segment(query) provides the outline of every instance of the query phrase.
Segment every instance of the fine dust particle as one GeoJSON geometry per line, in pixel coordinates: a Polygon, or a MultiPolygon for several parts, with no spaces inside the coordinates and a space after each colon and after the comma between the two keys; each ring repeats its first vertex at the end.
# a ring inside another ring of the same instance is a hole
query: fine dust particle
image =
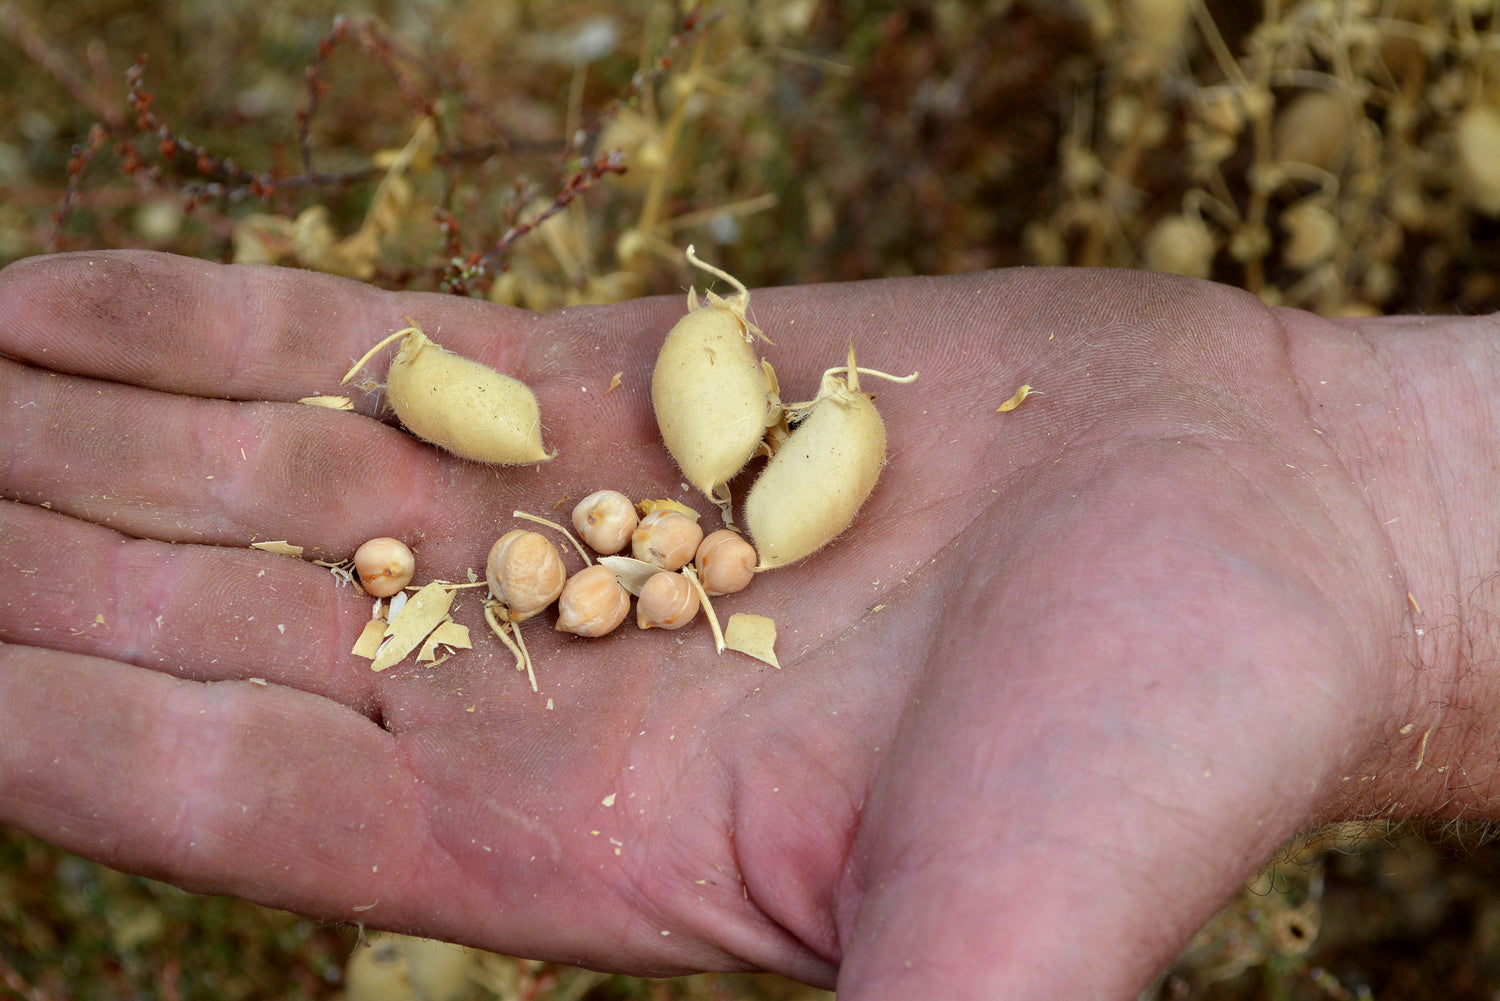
{"type": "Polygon", "coordinates": [[[554,704],[552,698],[548,697],[546,704],[546,709],[550,711],[554,709],[554,704]]]}
{"type": "Polygon", "coordinates": [[[467,707],[465,711],[471,713],[476,712],[477,704],[472,704],[467,707]]]}
{"type": "Polygon", "coordinates": [[[1408,735],[1414,730],[1414,724],[1408,723],[1400,728],[1398,732],[1402,735],[1408,735]]]}
{"type": "Polygon", "coordinates": [[[285,624],[278,624],[277,627],[279,632],[284,635],[285,633],[285,624]]]}
{"type": "Polygon", "coordinates": [[[251,684],[260,687],[268,687],[268,682],[266,679],[257,677],[251,677],[246,680],[251,684]]]}
{"type": "Polygon", "coordinates": [[[616,797],[616,793],[611,793],[603,798],[601,804],[605,807],[611,807],[615,804],[616,797]]]}
{"type": "Polygon", "coordinates": [[[107,625],[104,615],[100,614],[96,614],[93,625],[98,626],[107,625]]]}

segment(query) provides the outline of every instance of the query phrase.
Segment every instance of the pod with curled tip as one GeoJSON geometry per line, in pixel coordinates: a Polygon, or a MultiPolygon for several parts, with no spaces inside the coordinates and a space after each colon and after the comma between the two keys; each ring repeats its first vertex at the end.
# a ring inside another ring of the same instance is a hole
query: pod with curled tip
{"type": "Polygon", "coordinates": [[[402,344],[387,373],[387,397],[403,425],[413,434],[461,457],[489,463],[516,464],[546,461],[555,456],[546,452],[541,439],[539,406],[532,390],[519,380],[442,348],[414,325],[389,336],[369,351],[342,380],[347,383],[371,356],[397,337],[402,344]]]}
{"type": "Polygon", "coordinates": [[[874,487],[885,461],[887,431],[870,395],[859,390],[859,374],[876,375],[896,381],[911,381],[917,374],[899,379],[856,366],[852,346],[847,366],[826,371],[817,398],[809,403],[790,406],[789,411],[806,414],[780,445],[753,486],[744,505],[744,522],[760,559],[757,569],[768,569],[796,562],[821,548],[847,528],[874,487]]]}
{"type": "Polygon", "coordinates": [[[710,291],[702,304],[689,292],[689,313],[672,328],[659,352],[652,378],[652,400],[662,440],[690,484],[715,501],[726,501],[725,484],[744,467],[779,414],[770,377],[752,347],[759,332],[747,318],[749,291],[731,276],[698,260],[690,246],[686,253],[691,263],[732,283],[738,291],[726,299],[710,291]]]}

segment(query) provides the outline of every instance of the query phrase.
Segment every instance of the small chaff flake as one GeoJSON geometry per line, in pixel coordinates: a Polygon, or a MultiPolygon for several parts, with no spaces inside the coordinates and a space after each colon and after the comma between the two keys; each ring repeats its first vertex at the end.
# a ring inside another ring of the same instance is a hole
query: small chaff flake
{"type": "Polygon", "coordinates": [[[251,548],[281,555],[300,557],[304,551],[304,547],[291,544],[285,540],[271,541],[252,543],[251,548]]]}
{"type": "Polygon", "coordinates": [[[1013,395],[999,406],[996,412],[1002,413],[1013,411],[1035,391],[1029,384],[1024,384],[1017,389],[1013,395]]]}
{"type": "Polygon", "coordinates": [[[306,405],[342,411],[351,411],[355,408],[351,397],[340,395],[316,395],[298,399],[299,403],[306,405]]]}
{"type": "Polygon", "coordinates": [[[729,619],[725,636],[725,647],[743,653],[780,669],[780,665],[773,648],[777,634],[775,622],[768,617],[746,613],[734,613],[729,619]]]}

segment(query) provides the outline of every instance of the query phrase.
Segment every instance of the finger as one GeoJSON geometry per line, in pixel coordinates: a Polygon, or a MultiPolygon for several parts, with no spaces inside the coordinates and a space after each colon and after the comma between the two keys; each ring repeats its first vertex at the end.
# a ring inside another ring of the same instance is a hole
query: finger
{"type": "MultiPolygon", "coordinates": [[[[670,908],[651,907],[640,884],[622,876],[619,842],[598,836],[597,798],[575,789],[584,761],[553,713],[514,714],[505,729],[483,729],[471,715],[441,728],[394,735],[334,702],[290,689],[234,681],[203,685],[76,654],[0,644],[0,819],[80,854],[200,892],[224,893],[322,918],[407,931],[517,954],[652,975],[747,967],[743,955],[795,974],[827,980],[829,968],[738,898],[718,911],[719,928],[705,927],[701,890],[670,908]],[[713,944],[716,937],[746,951],[733,954],[713,944]]],[[[675,879],[652,867],[639,880],[675,879]]]]}
{"type": "Polygon", "coordinates": [[[408,922],[452,934],[457,927],[436,925],[433,906],[422,906],[424,883],[457,909],[473,901],[472,883],[427,839],[423,798],[390,733],[336,703],[289,689],[236,682],[202,685],[106,661],[36,648],[0,646],[0,819],[114,867],[172,881],[194,891],[226,893],[339,921],[408,922]]]}
{"type": "Polygon", "coordinates": [[[341,557],[370,534],[412,534],[419,509],[413,499],[438,477],[438,455],[400,432],[349,413],[301,405],[217,401],[134,388],[107,381],[52,374],[0,358],[0,481],[7,496],[86,518],[133,535],[173,541],[238,545],[275,538],[293,538],[341,557]]]}
{"type": "Polygon", "coordinates": [[[0,352],[51,370],[92,376],[176,393],[237,399],[294,400],[310,395],[338,392],[338,383],[351,364],[383,336],[406,325],[403,310],[431,328],[487,328],[486,359],[501,370],[518,369],[531,314],[451,296],[397,296],[351,280],[294,269],[228,266],[152,252],[95,252],[31,258],[14,263],[0,273],[0,352]]]}
{"type": "Polygon", "coordinates": [[[249,549],[174,545],[125,537],[115,531],[17,502],[0,502],[0,574],[13,583],[8,601],[0,602],[0,641],[112,658],[186,678],[208,680],[259,678],[317,693],[371,712],[375,708],[369,662],[349,655],[373,601],[309,562],[249,549]]]}

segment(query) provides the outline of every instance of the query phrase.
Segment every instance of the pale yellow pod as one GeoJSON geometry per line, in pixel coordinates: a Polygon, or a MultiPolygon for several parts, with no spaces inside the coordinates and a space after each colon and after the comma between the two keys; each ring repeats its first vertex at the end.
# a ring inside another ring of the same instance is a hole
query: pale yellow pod
{"type": "Polygon", "coordinates": [[[555,626],[556,630],[586,637],[602,636],[614,630],[624,621],[630,606],[630,595],[608,567],[596,564],[580,571],[569,578],[559,597],[559,618],[555,626]]]}
{"type": "Polygon", "coordinates": [[[511,621],[522,621],[545,608],[558,598],[564,587],[567,575],[560,556],[551,542],[539,533],[518,529],[508,532],[499,538],[490,551],[486,565],[486,579],[493,594],[506,605],[511,621]]]}
{"type": "Polygon", "coordinates": [[[884,423],[868,395],[849,388],[843,378],[825,379],[825,390],[806,417],[796,426],[766,466],[749,493],[744,506],[744,520],[759,556],[761,569],[780,567],[806,557],[846,530],[875,485],[885,460],[886,436],[884,423]]]}
{"type": "Polygon", "coordinates": [[[764,372],[751,344],[751,334],[742,312],[726,301],[711,299],[676,323],[660,349],[652,379],[652,400],[662,439],[689,483],[713,499],[717,490],[744,467],[764,435],[770,409],[764,372]]]}
{"type": "Polygon", "coordinates": [[[459,456],[484,462],[514,464],[546,461],[554,457],[545,451],[540,434],[540,413],[536,397],[524,383],[480,363],[445,350],[414,327],[403,338],[401,348],[388,369],[387,396],[404,426],[412,433],[459,456]]]}

